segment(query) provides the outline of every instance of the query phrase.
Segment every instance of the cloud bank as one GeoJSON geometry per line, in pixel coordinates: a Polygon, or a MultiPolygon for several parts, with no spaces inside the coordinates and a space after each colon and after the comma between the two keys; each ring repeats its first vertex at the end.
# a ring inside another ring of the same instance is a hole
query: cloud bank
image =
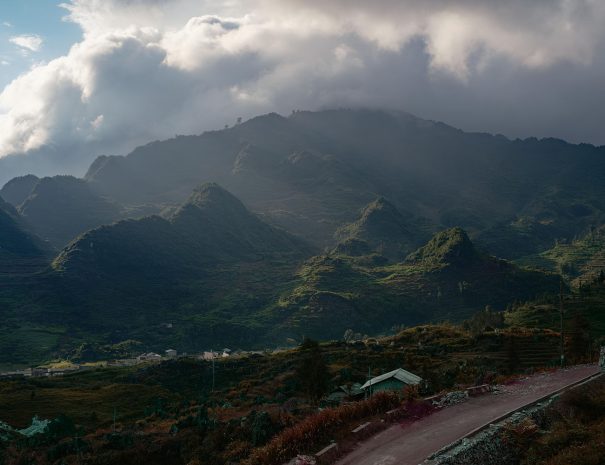
{"type": "MultiPolygon", "coordinates": [[[[94,147],[94,151],[123,152],[149,140],[200,132],[263,112],[343,106],[375,106],[401,109],[467,129],[501,132],[511,136],[552,136],[604,144],[601,122],[605,116],[605,97],[601,89],[605,71],[605,3],[595,0],[512,0],[506,3],[493,0],[329,0],[74,0],[63,5],[70,21],[78,23],[85,37],[64,56],[37,66],[8,85],[0,95],[0,156],[53,147],[54,157],[64,147],[94,147]]],[[[34,51],[37,43],[20,40],[20,46],[34,51]]]]}

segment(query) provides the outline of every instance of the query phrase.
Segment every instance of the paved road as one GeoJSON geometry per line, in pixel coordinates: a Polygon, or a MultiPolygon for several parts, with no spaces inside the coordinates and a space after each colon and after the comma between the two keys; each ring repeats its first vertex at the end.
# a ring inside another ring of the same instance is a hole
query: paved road
{"type": "Polygon", "coordinates": [[[505,387],[501,394],[489,394],[471,399],[466,402],[441,410],[408,426],[395,425],[364,442],[351,453],[338,461],[336,465],[416,465],[422,463],[428,456],[482,426],[510,412],[594,374],[598,373],[599,367],[590,365],[575,367],[557,371],[553,373],[535,375],[505,387]]]}

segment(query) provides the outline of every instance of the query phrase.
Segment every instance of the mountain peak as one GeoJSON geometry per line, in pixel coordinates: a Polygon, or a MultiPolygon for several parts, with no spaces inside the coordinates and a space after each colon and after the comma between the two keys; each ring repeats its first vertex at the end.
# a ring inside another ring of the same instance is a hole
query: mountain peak
{"type": "Polygon", "coordinates": [[[407,261],[412,262],[421,262],[439,264],[464,265],[474,262],[479,256],[473,244],[465,231],[459,227],[455,227],[437,233],[433,237],[427,244],[408,256],[407,261]]]}
{"type": "Polygon", "coordinates": [[[194,190],[188,201],[177,210],[170,221],[181,233],[190,237],[194,237],[196,242],[206,244],[207,250],[214,252],[221,251],[225,255],[231,255],[240,257],[255,255],[282,253],[306,253],[306,245],[288,234],[272,227],[253,214],[239,199],[216,183],[205,183],[194,190]]]}
{"type": "Polygon", "coordinates": [[[80,234],[103,224],[112,223],[121,216],[121,207],[114,203],[94,193],[87,181],[71,176],[55,176],[42,178],[38,181],[28,197],[19,207],[19,212],[23,217],[43,239],[47,240],[57,248],[63,247],[80,234]]]}
{"type": "Polygon", "coordinates": [[[403,218],[401,214],[395,206],[384,197],[382,195],[366,206],[361,217],[379,219],[379,215],[390,215],[395,217],[399,217],[403,218]]]}
{"type": "Polygon", "coordinates": [[[194,206],[205,210],[212,209],[221,209],[225,215],[228,212],[242,214],[249,214],[248,210],[239,199],[218,184],[213,182],[209,182],[196,187],[193,192],[185,204],[185,206],[194,206]]]}
{"type": "Polygon", "coordinates": [[[418,243],[416,234],[412,232],[411,223],[390,201],[383,197],[379,197],[363,209],[358,220],[346,226],[337,232],[337,236],[341,243],[354,239],[367,242],[372,249],[394,260],[402,260],[418,243]]]}
{"type": "Polygon", "coordinates": [[[40,179],[36,176],[30,174],[28,175],[14,178],[5,184],[0,191],[0,194],[5,201],[16,207],[24,202],[33,190],[35,186],[39,181],[40,179]]]}

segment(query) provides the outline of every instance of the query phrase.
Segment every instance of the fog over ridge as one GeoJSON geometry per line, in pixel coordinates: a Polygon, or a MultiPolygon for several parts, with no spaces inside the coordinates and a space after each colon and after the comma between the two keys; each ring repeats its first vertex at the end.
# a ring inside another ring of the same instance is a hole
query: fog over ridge
{"type": "Polygon", "coordinates": [[[124,153],[147,141],[219,128],[236,120],[272,111],[288,114],[291,110],[365,106],[399,109],[466,129],[502,133],[510,137],[553,136],[576,142],[605,143],[601,122],[605,116],[605,96],[601,90],[605,74],[604,45],[605,3],[587,0],[527,1],[432,0],[382,1],[253,0],[74,0],[64,5],[69,20],[81,25],[85,37],[64,56],[38,66],[16,79],[0,93],[0,156],[39,150],[51,169],[68,170],[80,158],[102,153],[124,153]]]}

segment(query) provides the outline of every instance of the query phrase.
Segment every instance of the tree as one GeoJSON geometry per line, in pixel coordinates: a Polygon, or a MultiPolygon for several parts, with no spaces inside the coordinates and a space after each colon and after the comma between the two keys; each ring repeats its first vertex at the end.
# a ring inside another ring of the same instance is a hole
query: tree
{"type": "Polygon", "coordinates": [[[329,372],[323,357],[319,343],[310,339],[305,338],[299,349],[302,357],[296,371],[296,375],[301,387],[311,402],[317,403],[328,390],[329,376],[329,372]]]}
{"type": "Polygon", "coordinates": [[[257,412],[253,410],[250,414],[252,424],[251,427],[251,441],[253,446],[257,447],[267,442],[275,432],[276,428],[271,419],[270,415],[265,411],[257,412]]]}
{"type": "Polygon", "coordinates": [[[588,321],[581,312],[577,312],[574,316],[572,322],[572,326],[570,342],[570,348],[571,356],[577,361],[581,361],[589,354],[591,345],[590,334],[590,325],[588,321]]]}
{"type": "Polygon", "coordinates": [[[484,310],[476,313],[469,319],[463,323],[463,327],[469,331],[474,335],[478,335],[484,332],[484,331],[496,328],[502,328],[504,325],[504,313],[495,311],[488,305],[484,310]]]}
{"type": "Polygon", "coordinates": [[[518,350],[516,338],[511,335],[506,340],[506,355],[507,367],[510,374],[515,373],[519,369],[521,362],[518,350]]]}

